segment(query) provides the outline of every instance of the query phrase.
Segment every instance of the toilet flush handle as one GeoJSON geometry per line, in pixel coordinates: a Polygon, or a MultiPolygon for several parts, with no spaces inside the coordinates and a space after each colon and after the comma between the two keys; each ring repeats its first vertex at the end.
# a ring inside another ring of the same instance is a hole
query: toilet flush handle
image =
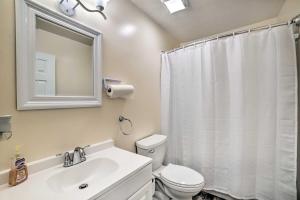
{"type": "Polygon", "coordinates": [[[154,153],[155,151],[155,149],[152,149],[148,150],[148,153],[154,153]]]}

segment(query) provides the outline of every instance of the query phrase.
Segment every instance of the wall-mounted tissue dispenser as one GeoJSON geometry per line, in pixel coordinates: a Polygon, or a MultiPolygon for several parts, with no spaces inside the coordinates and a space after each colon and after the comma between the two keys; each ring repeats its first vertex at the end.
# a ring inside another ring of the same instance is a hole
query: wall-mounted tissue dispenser
{"type": "Polygon", "coordinates": [[[119,80],[108,78],[104,78],[103,80],[104,84],[103,84],[107,95],[111,98],[123,98],[127,97],[134,92],[134,86],[132,85],[126,84],[119,80]]]}
{"type": "Polygon", "coordinates": [[[7,115],[3,116],[0,116],[0,139],[5,139],[7,140],[11,138],[12,137],[11,124],[11,117],[13,116],[7,115]]]}

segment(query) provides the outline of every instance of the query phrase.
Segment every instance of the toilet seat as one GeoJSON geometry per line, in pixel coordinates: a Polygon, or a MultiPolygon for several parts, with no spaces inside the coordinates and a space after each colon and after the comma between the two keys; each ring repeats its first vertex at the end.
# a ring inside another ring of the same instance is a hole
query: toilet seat
{"type": "Polygon", "coordinates": [[[186,192],[190,192],[195,191],[204,186],[204,179],[202,175],[194,170],[187,167],[171,164],[169,164],[169,165],[162,169],[160,173],[161,180],[168,186],[179,191],[186,192]]]}

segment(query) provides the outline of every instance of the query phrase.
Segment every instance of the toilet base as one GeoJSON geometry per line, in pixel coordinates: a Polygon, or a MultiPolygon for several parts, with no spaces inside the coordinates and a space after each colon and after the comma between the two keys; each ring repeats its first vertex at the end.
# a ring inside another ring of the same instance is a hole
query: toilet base
{"type": "Polygon", "coordinates": [[[204,186],[204,182],[198,186],[198,188],[191,189],[191,188],[183,190],[181,189],[183,188],[177,188],[176,186],[172,186],[170,185],[161,178],[161,171],[167,166],[161,166],[160,168],[154,171],[153,170],[153,175],[155,178],[155,193],[153,197],[157,199],[158,200],[171,200],[169,199],[176,200],[192,200],[193,196],[197,195],[203,188],[204,186]]]}
{"type": "Polygon", "coordinates": [[[195,195],[197,194],[191,193],[187,194],[187,193],[178,192],[178,191],[172,189],[165,186],[165,191],[172,199],[173,200],[192,200],[192,197],[195,195]]]}
{"type": "Polygon", "coordinates": [[[153,196],[153,199],[156,200],[192,200],[192,197],[197,194],[193,193],[186,193],[177,191],[170,188],[163,184],[159,178],[156,178],[157,181],[155,185],[155,192],[153,196]]]}

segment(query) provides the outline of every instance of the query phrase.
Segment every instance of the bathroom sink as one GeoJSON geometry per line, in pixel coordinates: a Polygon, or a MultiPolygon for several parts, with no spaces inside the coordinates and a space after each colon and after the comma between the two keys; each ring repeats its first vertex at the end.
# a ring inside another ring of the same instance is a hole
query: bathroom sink
{"type": "Polygon", "coordinates": [[[82,190],[83,189],[96,182],[98,183],[105,180],[105,178],[111,175],[118,170],[119,166],[116,162],[108,158],[98,158],[93,160],[87,161],[71,167],[65,168],[61,171],[54,174],[49,177],[47,181],[48,186],[55,192],[71,192],[75,190],[79,190],[80,185],[82,190]]]}
{"type": "MultiPolygon", "coordinates": [[[[144,157],[115,147],[111,139],[106,141],[92,145],[86,149],[86,161],[67,168],[63,167],[64,163],[64,156],[62,155],[48,157],[28,164],[29,174],[28,180],[21,184],[15,187],[11,187],[7,184],[0,185],[0,200],[18,200],[22,199],[27,200],[90,200],[123,200],[127,199],[137,192],[147,184],[151,183],[152,167],[150,158],[144,157]]],[[[1,172],[0,174],[0,182],[1,180],[1,172]]]]}

